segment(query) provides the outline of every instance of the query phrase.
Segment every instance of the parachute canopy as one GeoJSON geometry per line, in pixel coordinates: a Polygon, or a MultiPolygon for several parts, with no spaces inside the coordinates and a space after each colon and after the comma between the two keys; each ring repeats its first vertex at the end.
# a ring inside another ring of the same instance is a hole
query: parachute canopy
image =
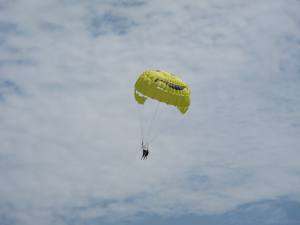
{"type": "Polygon", "coordinates": [[[191,92],[189,86],[183,81],[179,78],[172,74],[168,72],[159,70],[147,70],[141,74],[135,84],[135,90],[134,92],[135,96],[135,100],[140,104],[144,104],[148,97],[170,105],[177,107],[180,112],[184,114],[188,110],[190,103],[190,98],[191,92]]]}

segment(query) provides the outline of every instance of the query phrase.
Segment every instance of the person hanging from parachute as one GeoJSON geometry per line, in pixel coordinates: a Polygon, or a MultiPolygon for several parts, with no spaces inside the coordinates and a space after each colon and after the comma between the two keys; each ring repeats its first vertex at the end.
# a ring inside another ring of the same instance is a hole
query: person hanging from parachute
{"type": "Polygon", "coordinates": [[[141,160],[143,160],[147,159],[148,153],[149,155],[149,150],[148,145],[143,143],[143,139],[142,141],[142,145],[141,148],[143,152],[143,154],[141,158],[141,160]]]}
{"type": "MultiPolygon", "coordinates": [[[[153,100],[177,107],[178,110],[183,114],[184,114],[188,111],[191,100],[190,98],[191,94],[191,91],[188,85],[182,80],[173,74],[166,71],[158,70],[147,70],[142,73],[138,78],[135,84],[134,90],[134,94],[136,102],[141,105],[144,105],[145,101],[149,98],[153,99],[153,100]]],[[[149,152],[149,145],[152,140],[148,137],[143,136],[143,132],[141,127],[142,145],[142,152],[143,150],[142,160],[147,159],[149,152]],[[145,140],[146,144],[143,144],[145,140]]],[[[153,121],[151,121],[149,130],[151,130],[151,126],[153,121]]]]}

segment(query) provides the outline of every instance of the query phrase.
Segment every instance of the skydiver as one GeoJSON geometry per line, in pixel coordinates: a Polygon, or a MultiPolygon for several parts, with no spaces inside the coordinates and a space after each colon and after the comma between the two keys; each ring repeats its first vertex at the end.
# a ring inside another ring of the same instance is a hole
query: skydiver
{"type": "Polygon", "coordinates": [[[149,155],[149,150],[147,145],[143,143],[143,140],[142,142],[142,146],[143,154],[141,160],[147,159],[148,153],[149,155]]]}

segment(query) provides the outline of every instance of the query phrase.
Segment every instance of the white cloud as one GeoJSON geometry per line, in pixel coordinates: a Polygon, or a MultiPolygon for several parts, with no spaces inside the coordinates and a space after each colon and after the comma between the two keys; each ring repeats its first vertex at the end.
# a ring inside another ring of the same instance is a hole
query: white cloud
{"type": "Polygon", "coordinates": [[[9,205],[13,208],[10,218],[16,218],[17,223],[30,225],[34,221],[44,224],[63,223],[59,218],[67,220],[103,217],[132,216],[140,212],[168,215],[184,213],[216,213],[228,210],[243,203],[286,196],[299,197],[299,116],[299,81],[297,77],[299,69],[299,17],[296,13],[299,6],[298,1],[251,1],[203,1],[199,4],[192,1],[153,1],[143,4],[139,1],[102,2],[96,1],[32,1],[6,2],[1,7],[0,20],[14,27],[13,32],[5,30],[0,36],[0,81],[9,81],[21,90],[17,95],[13,93],[14,88],[0,85],[0,103],[1,179],[0,196],[2,203],[0,209],[6,212],[9,205]],[[150,161],[140,161],[137,110],[132,94],[133,85],[138,74],[149,68],[165,69],[179,75],[192,86],[193,100],[189,113],[184,117],[178,118],[176,110],[171,110],[170,118],[165,118],[162,135],[151,147],[150,161]],[[97,26],[92,26],[92,20],[97,20],[97,26]],[[31,63],[21,63],[17,60],[24,60],[31,63]]]}

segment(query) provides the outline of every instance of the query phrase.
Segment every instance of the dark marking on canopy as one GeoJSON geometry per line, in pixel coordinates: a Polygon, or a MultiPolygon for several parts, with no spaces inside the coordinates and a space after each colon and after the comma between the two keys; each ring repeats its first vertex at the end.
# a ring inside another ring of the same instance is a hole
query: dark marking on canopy
{"type": "Polygon", "coordinates": [[[174,84],[167,81],[162,80],[157,78],[156,80],[155,78],[155,82],[159,81],[164,83],[171,88],[175,90],[182,90],[186,87],[183,86],[174,84]]]}

